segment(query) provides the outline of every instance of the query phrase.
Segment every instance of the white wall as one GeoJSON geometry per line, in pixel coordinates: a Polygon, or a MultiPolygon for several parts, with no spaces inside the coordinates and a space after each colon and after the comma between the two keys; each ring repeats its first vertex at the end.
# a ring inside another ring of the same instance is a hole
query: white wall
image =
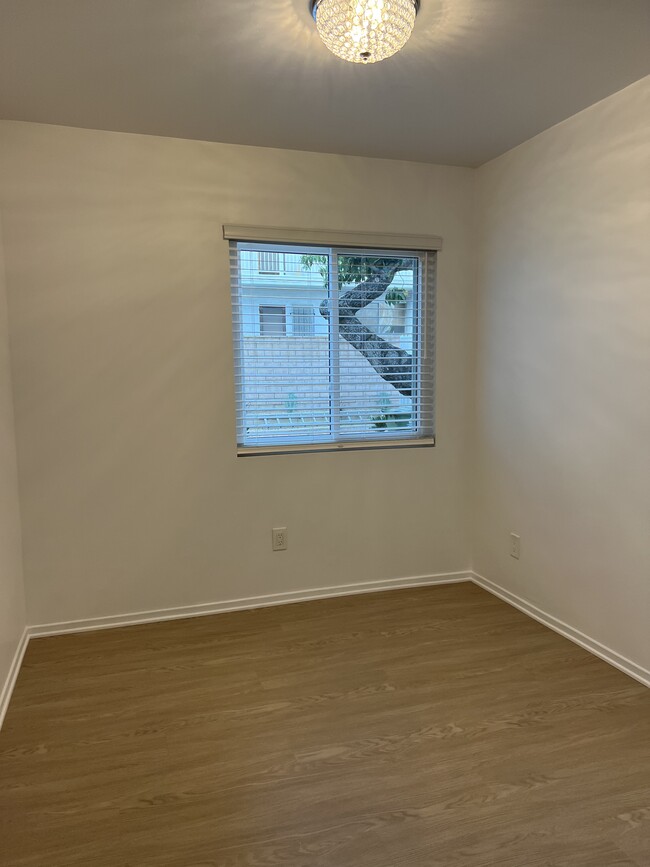
{"type": "Polygon", "coordinates": [[[475,568],[482,574],[642,665],[650,665],[650,80],[645,79],[549,130],[478,170],[482,252],[480,258],[477,363],[477,475],[475,568]],[[522,556],[518,562],[508,555],[509,531],[522,535],[522,556]]]}
{"type": "MultiPolygon", "coordinates": [[[[23,584],[17,469],[9,346],[8,317],[6,296],[2,232],[2,224],[0,219],[0,696],[10,673],[14,656],[25,626],[25,604],[23,584]]],[[[3,709],[3,701],[0,699],[0,716],[3,709]]]]}
{"type": "Polygon", "coordinates": [[[471,350],[473,319],[473,170],[5,122],[1,126],[0,190],[5,214],[5,226],[29,623],[52,622],[354,582],[467,569],[470,565],[469,458],[473,393],[471,350]],[[433,449],[236,458],[227,245],[219,237],[224,222],[442,234],[445,246],[439,260],[438,445],[433,449]],[[290,542],[287,553],[270,552],[270,529],[287,525],[290,542]]]}

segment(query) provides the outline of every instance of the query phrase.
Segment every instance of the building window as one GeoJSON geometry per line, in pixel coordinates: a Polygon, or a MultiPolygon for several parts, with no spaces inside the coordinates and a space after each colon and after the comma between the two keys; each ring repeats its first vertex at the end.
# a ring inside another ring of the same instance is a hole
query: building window
{"type": "Polygon", "coordinates": [[[404,302],[397,302],[389,308],[382,310],[381,333],[399,335],[405,334],[407,327],[406,318],[408,311],[408,305],[404,302]]]}
{"type": "Polygon", "coordinates": [[[432,444],[433,440],[433,382],[432,323],[435,253],[245,242],[231,241],[238,444],[239,454],[279,451],[390,445],[432,444]],[[268,254],[293,264],[275,280],[260,276],[262,257],[268,254]],[[251,311],[258,311],[259,329],[250,326],[251,311]]]}
{"type": "Polygon", "coordinates": [[[314,308],[311,306],[297,306],[293,305],[292,312],[293,336],[310,336],[314,334],[314,308]]]}
{"type": "Polygon", "coordinates": [[[282,268],[282,255],[280,252],[268,251],[258,251],[258,269],[260,274],[273,275],[280,275],[282,268]]]}
{"type": "Polygon", "coordinates": [[[259,305],[260,336],[286,336],[286,306],[264,305],[259,305]]]}

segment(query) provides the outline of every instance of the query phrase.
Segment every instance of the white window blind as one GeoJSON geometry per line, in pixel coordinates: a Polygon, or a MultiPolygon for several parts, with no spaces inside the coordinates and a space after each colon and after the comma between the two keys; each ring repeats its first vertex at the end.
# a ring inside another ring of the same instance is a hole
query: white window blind
{"type": "Polygon", "coordinates": [[[435,253],[394,249],[340,247],[230,240],[238,451],[242,454],[270,453],[276,451],[434,444],[433,330],[434,324],[435,253]],[[261,274],[260,262],[283,261],[279,274],[261,274]]]}

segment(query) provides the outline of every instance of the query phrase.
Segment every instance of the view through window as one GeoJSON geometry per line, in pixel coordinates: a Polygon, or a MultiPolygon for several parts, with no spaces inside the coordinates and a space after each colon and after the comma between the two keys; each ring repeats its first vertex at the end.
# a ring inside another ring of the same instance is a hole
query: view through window
{"type": "Polygon", "coordinates": [[[433,389],[430,312],[432,305],[434,255],[430,253],[233,242],[231,248],[238,439],[240,450],[307,445],[331,445],[431,440],[433,433],[433,389]]]}

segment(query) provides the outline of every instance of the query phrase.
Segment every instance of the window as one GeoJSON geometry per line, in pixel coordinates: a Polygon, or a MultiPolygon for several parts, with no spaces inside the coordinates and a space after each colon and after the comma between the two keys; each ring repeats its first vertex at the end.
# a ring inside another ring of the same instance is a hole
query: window
{"type": "Polygon", "coordinates": [[[260,274],[279,275],[281,270],[281,255],[279,252],[265,251],[260,251],[258,254],[258,269],[260,274]]]}
{"type": "Polygon", "coordinates": [[[406,302],[396,301],[392,307],[382,310],[381,333],[392,334],[406,334],[406,315],[408,311],[408,306],[406,302]]]}
{"type": "Polygon", "coordinates": [[[283,306],[259,305],[259,333],[263,336],[286,336],[286,308],[283,306]]]}
{"type": "Polygon", "coordinates": [[[271,276],[279,276],[283,274],[289,274],[301,270],[300,256],[295,254],[288,254],[282,251],[262,250],[257,252],[257,269],[260,275],[271,276]]]}
{"type": "Polygon", "coordinates": [[[230,245],[235,356],[238,447],[239,454],[371,446],[433,444],[433,306],[435,253],[387,248],[338,247],[321,244],[283,244],[232,239],[230,245]],[[262,258],[269,253],[293,262],[292,267],[274,280],[260,276],[262,258]]]}
{"type": "Polygon", "coordinates": [[[310,336],[314,334],[314,308],[311,306],[294,306],[292,310],[293,324],[293,336],[310,336]]]}

